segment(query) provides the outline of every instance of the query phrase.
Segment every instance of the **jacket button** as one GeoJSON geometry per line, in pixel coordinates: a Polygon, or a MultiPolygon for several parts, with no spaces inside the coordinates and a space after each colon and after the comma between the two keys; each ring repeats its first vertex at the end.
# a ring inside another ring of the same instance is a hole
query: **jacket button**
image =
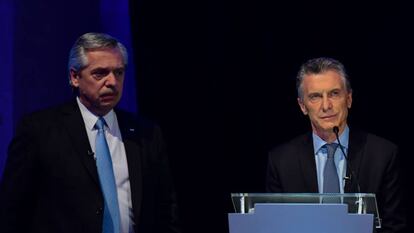
{"type": "Polygon", "coordinates": [[[96,211],[96,213],[97,215],[101,214],[103,209],[102,208],[98,208],[96,211]]]}

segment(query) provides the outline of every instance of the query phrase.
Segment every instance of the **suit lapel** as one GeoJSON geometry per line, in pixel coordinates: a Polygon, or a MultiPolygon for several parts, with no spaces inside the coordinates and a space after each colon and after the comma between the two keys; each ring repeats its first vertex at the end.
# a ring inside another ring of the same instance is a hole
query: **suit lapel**
{"type": "Polygon", "coordinates": [[[314,152],[311,134],[306,134],[303,138],[303,146],[298,146],[299,153],[299,158],[301,166],[306,187],[306,192],[317,193],[318,193],[318,189],[317,176],[315,160],[314,156],[314,152]]]}
{"type": "Polygon", "coordinates": [[[363,149],[365,145],[366,141],[366,135],[360,131],[356,130],[350,130],[349,140],[348,161],[349,165],[347,169],[347,176],[351,175],[351,178],[350,182],[346,182],[345,187],[345,192],[348,193],[353,193],[358,192],[357,184],[358,186],[359,168],[362,160],[363,154],[363,149]],[[349,168],[352,168],[355,177],[352,177],[352,174],[350,172],[349,168]]]}
{"type": "MultiPolygon", "coordinates": [[[[135,121],[129,118],[122,112],[116,112],[121,133],[125,148],[127,160],[131,192],[131,197],[135,219],[139,219],[139,217],[142,201],[142,164],[138,141],[139,139],[138,130],[135,125],[135,121]]],[[[83,119],[76,101],[74,101],[62,107],[63,124],[69,135],[73,147],[86,169],[98,186],[99,186],[99,179],[96,166],[96,163],[92,154],[90,154],[91,150],[83,119]]]]}
{"type": "Polygon", "coordinates": [[[117,112],[117,116],[118,122],[120,128],[125,149],[127,158],[129,178],[131,191],[132,206],[134,214],[134,219],[139,219],[142,201],[142,162],[141,160],[142,158],[140,154],[139,139],[138,129],[133,119],[129,119],[123,112],[117,112]]]}
{"type": "Polygon", "coordinates": [[[99,184],[99,180],[97,172],[96,165],[89,142],[84,123],[83,119],[76,101],[75,101],[63,106],[62,111],[63,118],[63,122],[64,126],[68,133],[70,137],[71,142],[76,153],[79,157],[82,163],[91,176],[98,186],[99,184]]]}

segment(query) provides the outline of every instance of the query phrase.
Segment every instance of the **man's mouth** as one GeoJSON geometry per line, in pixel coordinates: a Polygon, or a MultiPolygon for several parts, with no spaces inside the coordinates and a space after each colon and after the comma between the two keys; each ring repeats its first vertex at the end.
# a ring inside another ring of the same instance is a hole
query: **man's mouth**
{"type": "Polygon", "coordinates": [[[112,100],[117,97],[116,93],[105,93],[107,94],[102,94],[100,97],[101,99],[105,101],[106,100],[112,100]]]}
{"type": "Polygon", "coordinates": [[[322,116],[321,119],[331,119],[336,117],[336,115],[330,115],[326,116],[322,116]]]}

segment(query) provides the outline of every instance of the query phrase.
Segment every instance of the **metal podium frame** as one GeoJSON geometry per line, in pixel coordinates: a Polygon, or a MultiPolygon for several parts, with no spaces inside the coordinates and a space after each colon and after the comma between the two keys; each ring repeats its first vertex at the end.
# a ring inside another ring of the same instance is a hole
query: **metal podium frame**
{"type": "Polygon", "coordinates": [[[232,199],[235,213],[228,213],[230,233],[300,233],[305,232],[314,233],[373,233],[373,227],[380,228],[381,224],[378,212],[375,194],[357,193],[335,194],[301,193],[232,193],[232,199]]]}

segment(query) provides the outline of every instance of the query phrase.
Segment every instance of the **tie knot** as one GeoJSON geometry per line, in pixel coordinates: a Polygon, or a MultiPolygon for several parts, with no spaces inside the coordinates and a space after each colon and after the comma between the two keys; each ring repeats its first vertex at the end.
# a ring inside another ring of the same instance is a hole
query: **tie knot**
{"type": "Polygon", "coordinates": [[[105,121],[103,117],[99,117],[95,125],[95,128],[99,130],[103,130],[104,129],[105,121]]]}
{"type": "Polygon", "coordinates": [[[336,150],[338,146],[338,144],[336,143],[330,143],[325,145],[327,149],[328,158],[333,158],[336,150]]]}

